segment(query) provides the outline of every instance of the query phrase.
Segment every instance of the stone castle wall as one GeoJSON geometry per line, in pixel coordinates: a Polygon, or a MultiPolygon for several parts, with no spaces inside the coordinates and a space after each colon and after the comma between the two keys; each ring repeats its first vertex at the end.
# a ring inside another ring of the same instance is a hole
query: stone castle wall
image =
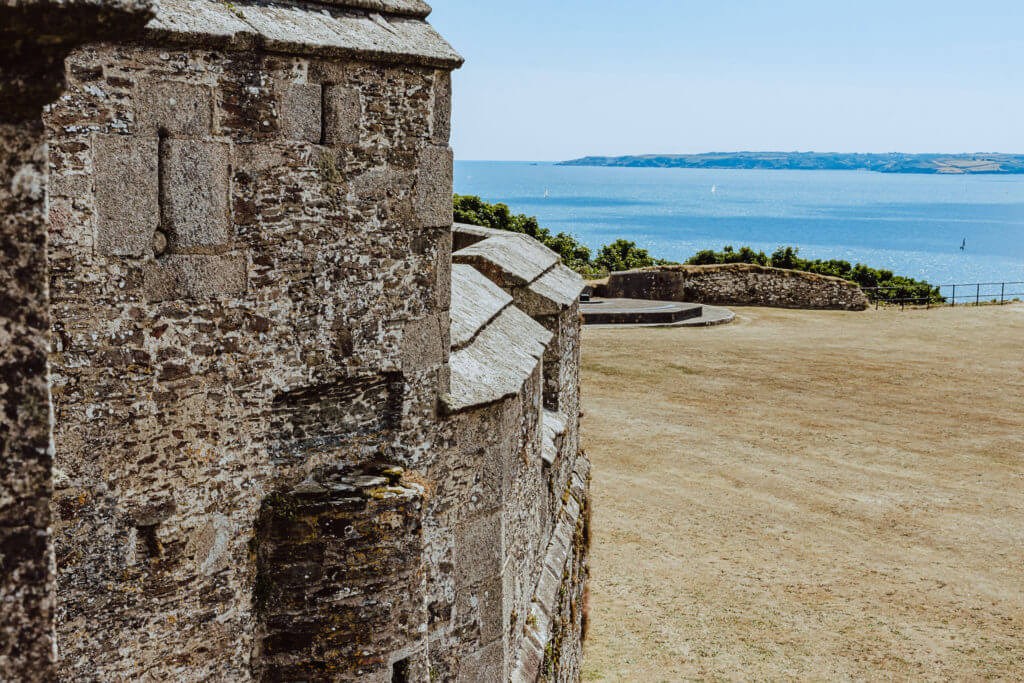
{"type": "Polygon", "coordinates": [[[500,258],[454,276],[451,220],[450,71],[462,61],[423,20],[430,9],[417,0],[355,0],[307,9],[180,1],[161,3],[142,43],[92,42],[74,50],[65,62],[66,90],[35,125],[35,138],[5,136],[6,165],[50,172],[18,197],[2,196],[5,239],[29,278],[4,284],[4,332],[26,342],[4,359],[6,415],[4,485],[22,487],[32,519],[0,518],[4,542],[22,532],[41,541],[25,571],[4,583],[2,629],[37,642],[60,679],[289,680],[574,680],[579,678],[580,609],[588,557],[579,533],[590,471],[579,449],[579,280],[537,243],[493,241],[500,258]],[[526,279],[510,264],[530,249],[541,255],[526,279]],[[472,311],[482,296],[498,308],[472,311]],[[35,151],[46,137],[49,164],[35,151]],[[53,544],[57,579],[48,572],[53,544]],[[23,601],[12,618],[11,594],[23,601]],[[49,394],[55,418],[51,442],[49,394]]]}
{"type": "Polygon", "coordinates": [[[46,348],[49,314],[45,270],[46,238],[43,201],[45,190],[45,148],[42,126],[36,123],[0,124],[0,161],[7,172],[0,175],[0,376],[0,671],[13,672],[48,671],[52,666],[52,548],[49,540],[52,452],[50,445],[50,410],[46,371],[46,348]]]}
{"type": "MultiPolygon", "coordinates": [[[[66,676],[130,676],[139,667],[138,642],[153,673],[186,666],[197,675],[235,679],[250,669],[255,644],[267,645],[275,628],[250,607],[257,576],[252,557],[254,521],[265,500],[308,479],[344,482],[349,472],[365,475],[378,463],[416,468],[434,447],[434,430],[424,424],[445,385],[447,311],[438,290],[448,229],[451,156],[436,120],[449,116],[437,93],[447,88],[448,74],[430,69],[231,53],[225,54],[102,45],[81,49],[68,58],[68,91],[45,117],[51,134],[51,286],[55,350],[51,357],[58,472],[55,529],[58,558],[58,632],[66,676]],[[125,611],[121,596],[131,596],[136,608],[125,611]]],[[[342,655],[311,655],[319,666],[342,655]]]]}
{"type": "Polygon", "coordinates": [[[837,278],[802,272],[748,264],[729,264],[701,266],[665,266],[612,274],[599,290],[601,296],[687,302],[714,305],[739,305],[818,309],[865,310],[868,305],[867,298],[856,284],[837,278]]]}
{"type": "Polygon", "coordinates": [[[0,671],[4,680],[53,680],[55,659],[53,543],[50,535],[52,486],[51,414],[47,376],[48,331],[50,318],[46,263],[47,230],[46,211],[48,156],[45,131],[40,118],[41,109],[61,91],[64,55],[83,41],[103,39],[115,30],[126,39],[136,38],[152,15],[148,2],[128,0],[94,3],[49,3],[27,0],[0,5],[0,671]]]}

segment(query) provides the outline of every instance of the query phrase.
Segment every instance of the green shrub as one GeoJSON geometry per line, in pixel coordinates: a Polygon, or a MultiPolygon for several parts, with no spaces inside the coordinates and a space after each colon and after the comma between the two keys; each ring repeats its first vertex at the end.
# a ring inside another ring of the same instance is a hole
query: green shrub
{"type": "Polygon", "coordinates": [[[667,262],[652,258],[647,251],[638,247],[634,242],[620,239],[609,245],[603,245],[596,258],[592,258],[592,251],[571,235],[563,232],[554,235],[548,230],[540,226],[536,218],[520,214],[513,214],[507,205],[500,203],[489,203],[476,196],[454,195],[454,214],[456,222],[510,231],[529,235],[557,253],[565,265],[586,277],[593,277],[617,270],[628,270],[667,262]]]}
{"type": "Polygon", "coordinates": [[[638,248],[635,242],[619,239],[611,244],[603,246],[598,255],[594,260],[594,265],[601,270],[612,272],[631,270],[655,265],[655,260],[651,258],[647,250],[638,248]]]}
{"type": "Polygon", "coordinates": [[[863,264],[852,265],[844,260],[810,260],[799,257],[799,248],[781,247],[769,257],[748,247],[743,247],[737,251],[731,246],[725,246],[721,252],[710,250],[701,251],[687,261],[687,265],[704,265],[738,263],[746,263],[814,273],[843,279],[854,282],[865,289],[886,288],[881,292],[867,291],[870,300],[912,299],[924,302],[941,303],[945,301],[938,288],[927,282],[896,275],[892,271],[872,268],[863,264]]]}
{"type": "Polygon", "coordinates": [[[454,210],[455,222],[511,231],[529,235],[560,255],[563,263],[574,270],[588,270],[591,266],[591,250],[576,240],[573,236],[566,233],[551,234],[549,230],[540,226],[536,217],[529,217],[523,214],[513,214],[507,205],[501,203],[491,204],[477,196],[454,195],[454,210]]]}
{"type": "MultiPolygon", "coordinates": [[[[490,203],[472,195],[454,195],[454,214],[456,222],[510,231],[529,235],[557,253],[565,265],[588,278],[603,276],[610,272],[629,270],[657,265],[674,265],[673,262],[653,257],[633,241],[622,239],[601,247],[596,257],[592,257],[592,251],[571,235],[563,232],[554,235],[540,225],[536,217],[514,214],[504,203],[490,203]]],[[[886,287],[880,299],[916,299],[922,302],[940,303],[945,301],[938,288],[926,282],[896,275],[891,271],[872,268],[862,264],[853,265],[843,260],[808,260],[800,257],[798,247],[780,247],[770,256],[746,246],[737,249],[727,245],[721,252],[702,250],[685,262],[689,265],[706,265],[744,263],[809,272],[846,279],[866,288],[886,287]]],[[[878,298],[875,292],[867,291],[870,299],[878,298]]]]}

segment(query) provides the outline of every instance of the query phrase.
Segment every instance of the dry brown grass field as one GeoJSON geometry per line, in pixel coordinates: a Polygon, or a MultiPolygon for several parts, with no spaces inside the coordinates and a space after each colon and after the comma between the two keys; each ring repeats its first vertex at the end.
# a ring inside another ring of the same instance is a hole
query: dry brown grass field
{"type": "Polygon", "coordinates": [[[739,309],[737,324],[707,329],[587,329],[583,335],[584,443],[593,461],[594,521],[589,633],[584,680],[671,681],[694,679],[763,680],[1024,679],[1024,306],[854,313],[739,309]]]}

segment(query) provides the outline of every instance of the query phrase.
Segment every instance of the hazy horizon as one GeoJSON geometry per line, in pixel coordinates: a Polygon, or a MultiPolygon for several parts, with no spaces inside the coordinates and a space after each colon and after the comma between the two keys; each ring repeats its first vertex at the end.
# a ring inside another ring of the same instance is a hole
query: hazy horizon
{"type": "Polygon", "coordinates": [[[667,0],[648,0],[629,9],[608,0],[564,0],[556,4],[532,0],[515,3],[480,3],[475,0],[434,0],[431,22],[468,61],[454,76],[453,146],[459,160],[563,161],[580,157],[783,150],[838,150],[842,153],[1024,154],[1024,127],[1018,123],[1024,104],[1024,4],[1007,1],[866,0],[855,5],[794,0],[772,3],[738,0],[696,4],[667,0]]]}
{"type": "Polygon", "coordinates": [[[488,159],[484,158],[476,159],[465,158],[457,155],[457,160],[461,162],[522,163],[558,163],[586,157],[639,157],[656,156],[661,157],[741,154],[745,153],[756,154],[870,154],[885,155],[889,154],[953,156],[962,155],[991,155],[995,154],[1017,156],[1024,156],[1024,152],[1004,151],[976,151],[954,152],[945,151],[919,152],[888,151],[882,152],[841,151],[831,150],[822,151],[818,150],[783,150],[771,149],[759,150],[746,149],[742,150],[719,150],[687,153],[681,152],[647,152],[620,154],[589,153],[566,159],[488,159]]]}

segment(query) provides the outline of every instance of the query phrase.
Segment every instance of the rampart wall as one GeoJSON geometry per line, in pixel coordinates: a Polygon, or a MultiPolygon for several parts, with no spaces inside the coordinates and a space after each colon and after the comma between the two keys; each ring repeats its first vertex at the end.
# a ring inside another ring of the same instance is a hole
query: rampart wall
{"type": "Polygon", "coordinates": [[[597,293],[607,297],[679,301],[717,305],[763,306],[789,308],[863,310],[868,306],[868,299],[857,285],[842,279],[804,272],[747,264],[729,264],[701,266],[663,266],[611,274],[606,284],[600,286],[597,293]]]}

